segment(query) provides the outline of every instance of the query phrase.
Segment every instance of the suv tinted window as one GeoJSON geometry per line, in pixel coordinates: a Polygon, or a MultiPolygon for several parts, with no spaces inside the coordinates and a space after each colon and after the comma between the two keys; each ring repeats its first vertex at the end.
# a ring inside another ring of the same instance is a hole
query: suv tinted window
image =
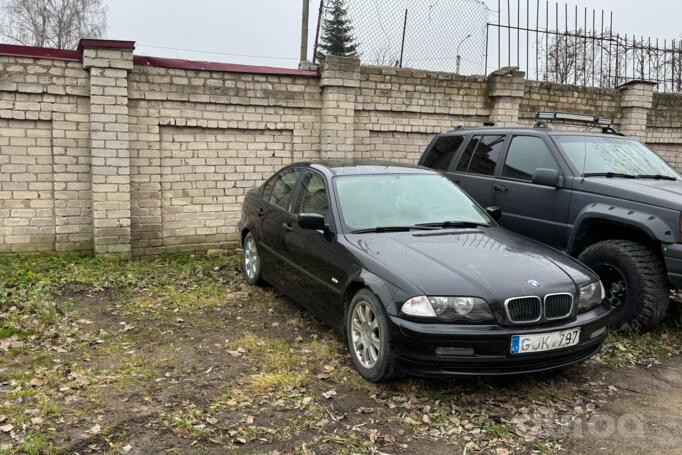
{"type": "Polygon", "coordinates": [[[462,136],[445,136],[438,138],[428,154],[424,159],[422,164],[423,166],[438,170],[445,170],[449,169],[450,164],[456,152],[462,144],[464,137],[462,136]]]}
{"type": "Polygon", "coordinates": [[[286,210],[289,210],[289,201],[299,175],[300,175],[301,171],[300,169],[287,169],[278,174],[274,179],[274,183],[270,194],[268,200],[271,204],[276,205],[286,210]]]}
{"type": "Polygon", "coordinates": [[[512,139],[507,155],[502,175],[506,177],[530,181],[535,170],[540,168],[553,169],[560,171],[556,163],[544,141],[540,138],[531,136],[517,136],[512,139]]]}
{"type": "Polygon", "coordinates": [[[315,213],[327,217],[329,208],[329,201],[323,177],[316,173],[312,172],[308,172],[303,178],[299,193],[298,199],[296,213],[315,213]]]}
{"type": "Polygon", "coordinates": [[[472,138],[465,151],[457,167],[458,171],[491,176],[494,174],[495,167],[500,157],[505,140],[505,135],[488,135],[484,136],[476,136],[472,138]]]}

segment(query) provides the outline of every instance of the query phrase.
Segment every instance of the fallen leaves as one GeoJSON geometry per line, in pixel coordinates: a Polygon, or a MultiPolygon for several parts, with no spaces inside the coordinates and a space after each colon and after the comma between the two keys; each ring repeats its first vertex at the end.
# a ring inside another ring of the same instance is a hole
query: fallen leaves
{"type": "MultiPolygon", "coordinates": [[[[55,444],[64,442],[62,429],[76,428],[91,446],[83,451],[125,454],[149,451],[147,435],[152,434],[168,446],[194,447],[202,454],[209,443],[228,451],[255,451],[267,444],[304,454],[347,450],[357,453],[412,453],[427,450],[437,453],[491,453],[495,455],[530,452],[532,446],[548,444],[555,429],[571,419],[593,416],[604,400],[622,391],[599,380],[591,380],[584,369],[550,376],[540,375],[501,381],[475,378],[453,381],[409,379],[378,385],[366,383],[354,370],[345,345],[311,317],[270,291],[237,284],[232,274],[239,271],[230,262],[205,266],[203,260],[180,255],[178,259],[191,276],[170,280],[179,271],[149,267],[143,272],[135,272],[122,298],[102,295],[104,288],[116,296],[116,271],[105,270],[106,287],[99,276],[89,281],[102,287],[75,296],[73,313],[50,324],[37,320],[34,315],[15,317],[21,310],[2,309],[3,313],[33,330],[0,340],[0,353],[18,347],[16,365],[2,365],[0,382],[1,410],[8,415],[0,415],[0,452],[17,453],[21,440],[31,433],[56,434],[55,444]],[[118,428],[125,417],[135,414],[136,419],[125,422],[125,438],[109,441],[109,429],[118,428]],[[261,389],[252,388],[254,377],[264,381],[261,389]],[[21,376],[13,376],[21,361],[25,368],[21,376]],[[33,360],[42,356],[41,368],[34,368],[33,360]],[[142,413],[136,411],[141,402],[150,409],[142,413]],[[120,372],[121,365],[130,365],[130,371],[120,372]],[[92,420],[92,408],[102,417],[92,420]],[[87,307],[78,300],[87,298],[87,307]]],[[[627,340],[617,340],[611,350],[630,362],[627,340]]],[[[650,339],[638,352],[650,356],[656,340],[650,339]]],[[[679,338],[665,334],[660,338],[673,345],[679,338]]]]}
{"type": "Polygon", "coordinates": [[[33,387],[40,387],[44,385],[45,383],[46,382],[42,379],[34,377],[29,381],[29,385],[33,387]]]}
{"type": "Polygon", "coordinates": [[[15,348],[21,348],[26,344],[15,335],[6,338],[0,340],[0,351],[6,352],[10,349],[15,348]]]}
{"type": "Polygon", "coordinates": [[[233,357],[238,358],[243,356],[246,352],[245,348],[239,347],[235,350],[228,350],[227,352],[233,357]]]}
{"type": "Polygon", "coordinates": [[[337,395],[337,391],[335,389],[331,389],[327,391],[322,393],[322,396],[327,399],[330,399],[336,396],[337,395]]]}

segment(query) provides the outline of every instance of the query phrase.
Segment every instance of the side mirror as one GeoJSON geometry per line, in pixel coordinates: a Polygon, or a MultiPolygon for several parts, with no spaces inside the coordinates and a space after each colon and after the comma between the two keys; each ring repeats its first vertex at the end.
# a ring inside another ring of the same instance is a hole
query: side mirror
{"type": "Polygon", "coordinates": [[[545,186],[557,188],[561,187],[562,180],[561,176],[557,170],[551,169],[539,168],[534,171],[532,178],[532,183],[545,186]]]}
{"type": "Polygon", "coordinates": [[[502,215],[502,211],[500,207],[495,206],[491,206],[486,208],[487,213],[496,221],[500,219],[502,215]]]}
{"type": "Polygon", "coordinates": [[[324,216],[316,213],[301,213],[298,217],[298,224],[302,229],[319,230],[324,230],[326,226],[325,220],[324,216]]]}

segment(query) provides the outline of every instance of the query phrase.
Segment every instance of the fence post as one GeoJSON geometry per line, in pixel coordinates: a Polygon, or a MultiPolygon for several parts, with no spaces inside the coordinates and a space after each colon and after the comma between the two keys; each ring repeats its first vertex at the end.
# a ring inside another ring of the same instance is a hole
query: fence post
{"type": "Polygon", "coordinates": [[[495,71],[488,76],[488,95],[491,100],[490,121],[495,123],[498,126],[504,126],[517,124],[519,120],[519,113],[521,101],[524,96],[525,88],[525,73],[521,71],[516,67],[506,67],[495,71]]]}
{"type": "Polygon", "coordinates": [[[133,68],[133,56],[134,42],[84,39],[78,44],[83,56],[83,66],[90,71],[90,123],[93,235],[95,254],[111,256],[129,256],[131,252],[131,201],[128,102],[128,74],[133,68]]]}
{"type": "Polygon", "coordinates": [[[322,92],[322,105],[320,135],[321,148],[320,153],[322,159],[353,159],[355,148],[355,104],[356,92],[360,84],[360,59],[355,57],[325,56],[321,66],[321,77],[320,84],[322,92]]]}
{"type": "Polygon", "coordinates": [[[632,80],[621,85],[617,88],[621,91],[621,99],[620,103],[621,115],[619,127],[621,133],[629,137],[634,138],[642,142],[646,142],[647,138],[647,127],[648,115],[653,106],[653,90],[657,84],[655,82],[640,80],[632,80]]]}

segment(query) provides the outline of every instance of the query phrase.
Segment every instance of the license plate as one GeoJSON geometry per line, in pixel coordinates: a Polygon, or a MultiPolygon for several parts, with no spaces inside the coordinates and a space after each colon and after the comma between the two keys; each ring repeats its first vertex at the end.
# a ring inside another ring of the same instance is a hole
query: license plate
{"type": "Polygon", "coordinates": [[[548,351],[561,349],[573,346],[578,344],[580,336],[580,328],[575,328],[569,330],[545,333],[541,334],[519,335],[512,336],[511,343],[511,354],[521,354],[548,351]]]}

